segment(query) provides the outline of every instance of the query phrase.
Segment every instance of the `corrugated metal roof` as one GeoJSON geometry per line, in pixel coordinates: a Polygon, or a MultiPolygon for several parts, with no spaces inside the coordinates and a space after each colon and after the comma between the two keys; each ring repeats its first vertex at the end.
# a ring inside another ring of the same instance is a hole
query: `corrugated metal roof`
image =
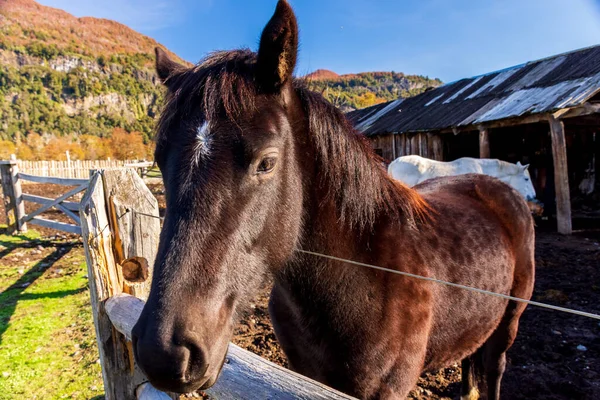
{"type": "Polygon", "coordinates": [[[401,99],[351,112],[347,114],[359,130],[368,135],[391,133],[428,131],[473,125],[505,119],[552,111],[581,105],[600,91],[600,45],[526,63],[502,70],[446,84],[411,98],[401,99]]]}

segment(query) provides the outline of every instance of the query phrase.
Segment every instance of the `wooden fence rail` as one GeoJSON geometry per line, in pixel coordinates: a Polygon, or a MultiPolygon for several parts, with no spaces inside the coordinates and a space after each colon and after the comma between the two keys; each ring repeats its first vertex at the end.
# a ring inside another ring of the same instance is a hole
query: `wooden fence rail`
{"type": "Polygon", "coordinates": [[[45,177],[72,178],[80,178],[85,179],[89,178],[89,171],[95,169],[122,168],[134,164],[139,164],[139,160],[82,160],[60,161],[34,161],[16,160],[20,171],[26,174],[45,177]]]}
{"type": "MultiPolygon", "coordinates": [[[[157,250],[160,231],[160,226],[157,201],[139,176],[131,169],[98,171],[93,174],[86,192],[80,204],[80,217],[88,270],[91,301],[102,368],[106,400],[132,400],[136,399],[151,400],[178,398],[174,394],[164,393],[153,388],[135,363],[131,341],[131,330],[137,321],[149,292],[153,266],[157,250]]],[[[206,392],[214,399],[350,399],[352,398],[300,375],[273,364],[230,343],[227,359],[218,382],[206,392]]]]}
{"type": "Polygon", "coordinates": [[[153,163],[144,161],[109,161],[105,160],[97,161],[24,161],[13,159],[5,161],[0,161],[0,171],[8,229],[10,231],[26,231],[28,222],[36,225],[77,234],[81,233],[79,216],[75,212],[79,211],[79,203],[67,199],[77,196],[88,188],[90,171],[99,166],[112,169],[126,167],[136,169],[142,178],[146,176],[153,163]],[[26,182],[67,186],[76,186],[59,197],[54,199],[22,192],[22,185],[26,182]],[[53,208],[59,210],[67,216],[73,223],[67,223],[43,218],[39,215],[53,208]],[[40,208],[27,214],[24,205],[25,201],[40,204],[40,208]],[[56,174],[51,177],[47,174],[56,174]]]}

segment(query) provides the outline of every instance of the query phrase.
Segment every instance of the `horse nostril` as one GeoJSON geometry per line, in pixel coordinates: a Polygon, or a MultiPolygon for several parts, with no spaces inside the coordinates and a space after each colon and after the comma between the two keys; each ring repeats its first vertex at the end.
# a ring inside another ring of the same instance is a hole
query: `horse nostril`
{"type": "Polygon", "coordinates": [[[187,340],[183,345],[188,352],[187,363],[185,367],[185,380],[189,382],[195,381],[204,377],[209,366],[207,362],[206,353],[200,344],[193,340],[187,340]]]}
{"type": "Polygon", "coordinates": [[[154,329],[142,331],[137,335],[132,332],[132,342],[136,361],[149,380],[156,388],[168,391],[183,393],[197,389],[208,379],[205,375],[209,366],[207,362],[206,352],[202,345],[193,337],[186,337],[178,334],[165,336],[150,334],[154,329]]]}

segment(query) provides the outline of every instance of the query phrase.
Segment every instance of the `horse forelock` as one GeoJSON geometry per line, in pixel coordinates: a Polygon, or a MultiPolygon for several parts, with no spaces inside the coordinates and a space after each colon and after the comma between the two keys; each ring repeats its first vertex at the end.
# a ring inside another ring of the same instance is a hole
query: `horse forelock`
{"type": "Polygon", "coordinates": [[[258,93],[254,81],[254,67],[256,63],[256,53],[246,49],[240,50],[215,52],[207,56],[195,66],[168,78],[169,89],[162,112],[157,125],[156,136],[157,147],[161,146],[166,140],[176,139],[169,136],[169,132],[176,128],[177,121],[189,119],[198,114],[204,122],[217,120],[223,118],[236,123],[242,115],[250,114],[256,108],[255,101],[258,93]]]}

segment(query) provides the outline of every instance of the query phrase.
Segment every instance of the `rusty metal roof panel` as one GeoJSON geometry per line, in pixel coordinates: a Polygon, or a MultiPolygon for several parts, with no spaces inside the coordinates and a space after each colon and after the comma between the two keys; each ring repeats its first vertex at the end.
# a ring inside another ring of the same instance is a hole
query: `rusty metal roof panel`
{"type": "Polygon", "coordinates": [[[479,124],[503,119],[548,112],[562,108],[579,106],[600,91],[600,45],[519,65],[499,71],[446,84],[411,98],[399,100],[348,113],[349,118],[367,135],[390,133],[427,131],[479,124]]]}

